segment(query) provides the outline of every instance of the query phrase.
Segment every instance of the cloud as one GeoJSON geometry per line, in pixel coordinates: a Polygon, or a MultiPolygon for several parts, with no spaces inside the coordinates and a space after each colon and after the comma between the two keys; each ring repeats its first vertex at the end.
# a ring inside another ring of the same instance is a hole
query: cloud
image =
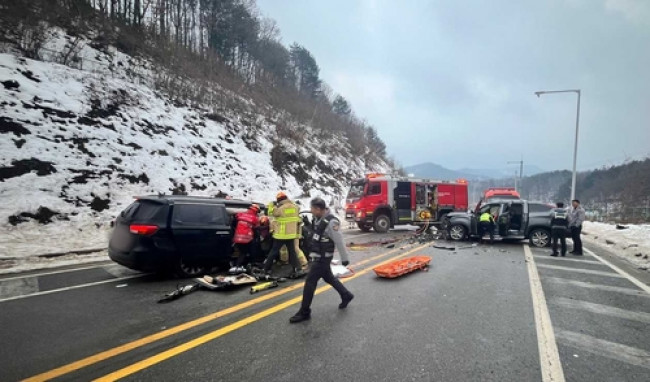
{"type": "Polygon", "coordinates": [[[638,23],[648,23],[650,20],[650,2],[646,0],[605,0],[605,7],[608,11],[621,13],[624,17],[633,22],[638,23]]]}
{"type": "Polygon", "coordinates": [[[363,28],[368,32],[372,33],[378,31],[381,25],[381,10],[377,0],[363,0],[360,4],[360,12],[363,28]]]}
{"type": "Polygon", "coordinates": [[[358,73],[346,72],[336,72],[332,74],[330,82],[335,91],[351,102],[353,109],[358,116],[367,116],[375,114],[377,110],[382,110],[386,111],[394,109],[396,102],[396,85],[394,80],[390,76],[377,72],[358,73]]]}
{"type": "Polygon", "coordinates": [[[498,108],[506,103],[510,97],[510,93],[508,89],[504,84],[487,77],[479,76],[475,76],[467,80],[467,87],[470,94],[477,99],[479,104],[493,109],[498,108]]]}

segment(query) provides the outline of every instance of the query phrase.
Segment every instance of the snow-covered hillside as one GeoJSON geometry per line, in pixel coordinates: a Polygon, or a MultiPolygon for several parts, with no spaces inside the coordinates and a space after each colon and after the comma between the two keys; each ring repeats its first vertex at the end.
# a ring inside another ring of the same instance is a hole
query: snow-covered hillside
{"type": "MultiPolygon", "coordinates": [[[[102,247],[106,245],[107,223],[137,195],[180,192],[196,195],[214,195],[223,194],[262,201],[271,200],[279,189],[287,190],[290,196],[299,197],[306,191],[328,197],[339,194],[347,188],[348,180],[370,169],[353,153],[343,136],[310,142],[309,137],[316,136],[308,126],[294,124],[306,139],[299,144],[276,135],[277,119],[288,120],[281,112],[250,104],[250,110],[239,114],[222,110],[217,111],[208,106],[190,106],[173,103],[154,89],[152,72],[158,70],[151,63],[126,56],[114,50],[102,52],[83,44],[78,56],[84,59],[83,70],[44,61],[36,61],[20,57],[13,53],[0,53],[0,231],[0,257],[19,257],[84,248],[102,247]],[[286,170],[278,175],[278,163],[286,170]]],[[[56,31],[45,48],[61,52],[70,38],[56,31]]],[[[380,166],[374,171],[388,171],[384,166],[380,166]]]]}

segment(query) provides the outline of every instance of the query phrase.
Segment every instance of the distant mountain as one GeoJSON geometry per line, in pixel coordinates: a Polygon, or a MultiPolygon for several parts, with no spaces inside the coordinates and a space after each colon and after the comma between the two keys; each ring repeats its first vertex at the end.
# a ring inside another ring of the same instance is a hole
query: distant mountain
{"type": "MultiPolygon", "coordinates": [[[[454,180],[460,178],[471,180],[481,180],[496,179],[511,178],[518,169],[513,166],[511,170],[505,169],[478,169],[464,168],[457,170],[453,170],[431,162],[428,162],[406,167],[404,169],[406,173],[411,174],[417,177],[438,179],[445,180],[454,180]]],[[[524,165],[524,176],[532,176],[545,171],[536,166],[532,165],[524,165]]]]}
{"type": "MultiPolygon", "coordinates": [[[[518,174],[519,170],[518,166],[514,165],[507,169],[481,169],[463,168],[458,170],[458,172],[469,174],[468,178],[481,179],[494,179],[509,178],[514,176],[515,172],[518,174]]],[[[524,176],[532,176],[546,171],[534,165],[528,165],[524,164],[524,171],[523,169],[524,176]]]]}
{"type": "Polygon", "coordinates": [[[477,176],[464,172],[452,170],[430,162],[404,167],[404,171],[408,174],[413,174],[415,177],[444,180],[454,180],[460,178],[473,179],[477,176]]]}

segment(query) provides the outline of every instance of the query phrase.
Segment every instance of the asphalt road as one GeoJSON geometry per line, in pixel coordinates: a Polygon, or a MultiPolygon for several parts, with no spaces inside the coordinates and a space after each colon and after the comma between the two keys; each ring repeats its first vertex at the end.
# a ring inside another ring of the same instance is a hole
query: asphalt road
{"type": "MultiPolygon", "coordinates": [[[[279,287],[250,296],[248,288],[227,292],[199,291],[167,304],[156,303],[164,294],[192,280],[172,280],[139,274],[109,263],[81,269],[43,272],[0,278],[0,381],[13,381],[32,377],[36,380],[90,380],[175,381],[194,380],[217,381],[342,381],[537,381],[541,380],[594,381],[650,381],[650,293],[648,273],[639,273],[602,250],[582,257],[550,258],[546,249],[526,248],[523,243],[500,243],[446,251],[417,241],[386,248],[381,246],[357,247],[351,255],[356,275],[343,281],[356,296],[346,311],[337,309],[339,298],[336,292],[324,286],[314,300],[311,320],[289,325],[288,318],[298,309],[302,280],[286,282],[279,287]],[[428,271],[418,271],[394,280],[377,278],[371,268],[384,261],[415,254],[433,257],[428,271]],[[537,273],[540,283],[532,281],[537,273]]],[[[412,235],[405,230],[382,235],[350,231],[345,233],[347,242],[360,243],[412,235]]],[[[456,245],[439,240],[436,245],[456,245]]]]}

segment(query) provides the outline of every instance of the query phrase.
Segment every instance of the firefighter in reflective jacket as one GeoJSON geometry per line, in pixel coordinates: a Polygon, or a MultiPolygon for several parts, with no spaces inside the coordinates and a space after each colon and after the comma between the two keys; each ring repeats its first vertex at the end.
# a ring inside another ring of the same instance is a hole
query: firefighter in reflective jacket
{"type": "MultiPolygon", "coordinates": [[[[297,254],[298,261],[302,269],[306,270],[308,266],[308,261],[305,255],[300,247],[300,239],[295,239],[294,244],[295,250],[297,254]]],[[[289,255],[287,247],[283,246],[280,251],[280,260],[285,263],[287,263],[289,259],[289,255]]],[[[275,207],[275,202],[272,202],[267,205],[267,210],[269,215],[272,215],[273,211],[275,207]]],[[[303,234],[302,231],[303,225],[302,221],[298,228],[298,234],[301,238],[303,234]]]]}
{"type": "Polygon", "coordinates": [[[311,211],[314,217],[313,226],[313,235],[310,256],[313,260],[306,278],[300,310],[290,318],[290,323],[295,323],[310,319],[311,312],[310,308],[318,281],[322,279],[333,287],[339,294],[342,301],[339,305],[339,309],[344,309],[355,296],[333,275],[330,264],[333,257],[334,250],[338,249],[343,265],[346,266],[350,263],[340,230],[340,221],[328,211],[324,200],[320,198],[314,198],[311,202],[311,211]]]}
{"type": "Polygon", "coordinates": [[[243,266],[247,257],[249,257],[251,253],[251,249],[255,234],[254,231],[259,225],[258,213],[260,209],[258,205],[252,204],[246,212],[237,213],[235,216],[237,223],[233,238],[233,242],[239,253],[239,256],[235,267],[230,269],[230,273],[244,272],[243,266]]]}
{"type": "Polygon", "coordinates": [[[289,260],[293,268],[293,276],[299,276],[304,274],[297,259],[297,254],[295,249],[294,240],[299,238],[299,226],[301,222],[298,207],[290,200],[284,192],[280,191],[276,196],[277,205],[272,208],[271,214],[273,218],[271,224],[271,228],[273,240],[273,246],[264,264],[264,270],[270,274],[273,263],[279,254],[281,248],[286,245],[289,255],[289,260]]]}
{"type": "Polygon", "coordinates": [[[494,217],[490,214],[489,209],[480,215],[479,222],[479,234],[481,242],[486,231],[489,232],[490,240],[490,244],[492,244],[494,240],[494,230],[495,224],[494,217]]]}

